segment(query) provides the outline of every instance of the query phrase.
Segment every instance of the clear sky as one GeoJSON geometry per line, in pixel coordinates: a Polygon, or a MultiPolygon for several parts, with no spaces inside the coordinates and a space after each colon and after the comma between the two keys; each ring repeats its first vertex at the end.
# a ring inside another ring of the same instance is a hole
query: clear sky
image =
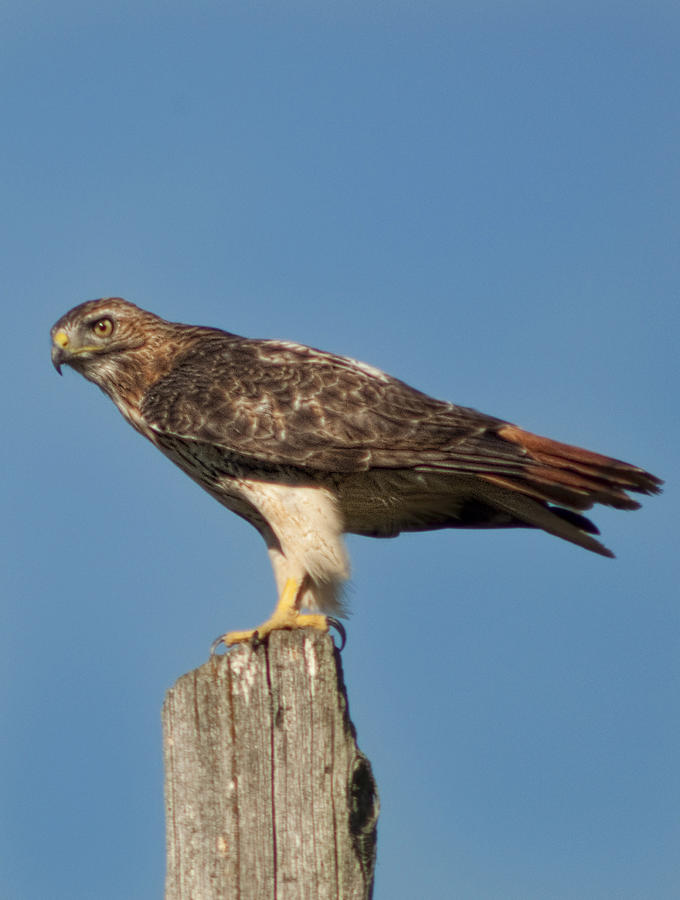
{"type": "Polygon", "coordinates": [[[50,366],[48,328],[66,309],[87,298],[119,294],[170,319],[219,326],[243,334],[294,339],[370,362],[433,394],[518,423],[525,428],[632,461],[667,479],[667,491],[634,514],[601,509],[593,515],[618,559],[609,561],[538,532],[443,532],[382,541],[350,538],[354,569],[344,668],[360,745],[372,761],[382,798],[375,900],[452,897],[468,900],[634,900],[680,897],[678,518],[677,514],[680,183],[680,12],[672,2],[314,2],[32,2],[5,0],[0,4],[0,229],[3,332],[0,686],[0,896],[9,900],[145,900],[163,895],[164,855],[160,709],[165,691],[180,675],[203,662],[215,635],[262,621],[274,604],[273,579],[257,532],[216,504],[129,428],[105,396],[69,370],[61,380],[50,366]]]}

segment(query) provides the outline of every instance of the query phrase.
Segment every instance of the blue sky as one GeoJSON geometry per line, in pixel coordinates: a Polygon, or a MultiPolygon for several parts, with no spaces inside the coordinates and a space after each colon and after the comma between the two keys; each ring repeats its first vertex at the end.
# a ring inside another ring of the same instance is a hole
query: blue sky
{"type": "Polygon", "coordinates": [[[238,333],[294,339],[368,361],[435,395],[518,423],[528,429],[635,462],[668,480],[666,492],[633,514],[598,509],[594,517],[618,559],[609,561],[539,533],[432,533],[384,541],[350,538],[354,570],[344,672],[360,744],[373,763],[382,799],[375,898],[454,897],[477,899],[675,898],[680,894],[679,651],[677,503],[680,169],[678,10],[673,3],[337,3],[23,2],[7,0],[0,6],[1,246],[5,348],[2,358],[2,626],[0,630],[0,893],[9,900],[142,900],[163,895],[164,853],[160,712],[164,692],[180,675],[204,661],[213,636],[262,621],[274,603],[273,581],[259,536],[200,491],[131,430],[106,398],[71,371],[59,380],[49,362],[49,326],[82,299],[118,294],[176,321],[217,325],[238,333]]]}

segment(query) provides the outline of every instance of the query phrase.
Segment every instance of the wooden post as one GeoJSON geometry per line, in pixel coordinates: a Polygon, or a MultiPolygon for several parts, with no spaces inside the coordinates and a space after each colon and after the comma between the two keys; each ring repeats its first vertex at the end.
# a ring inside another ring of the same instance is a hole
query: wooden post
{"type": "Polygon", "coordinates": [[[181,677],[167,694],[163,709],[167,838],[166,900],[357,900],[369,900],[372,893],[379,801],[369,762],[357,748],[354,729],[349,719],[340,657],[329,635],[309,630],[272,632],[266,644],[239,646],[181,677]]]}

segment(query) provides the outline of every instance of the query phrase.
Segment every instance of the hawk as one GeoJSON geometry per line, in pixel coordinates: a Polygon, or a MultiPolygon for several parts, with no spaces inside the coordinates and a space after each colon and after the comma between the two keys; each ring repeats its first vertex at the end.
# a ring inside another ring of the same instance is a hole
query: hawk
{"type": "Polygon", "coordinates": [[[267,636],[274,628],[329,627],[325,613],[342,615],[341,587],[349,575],[349,564],[343,533],[380,537],[445,528],[538,528],[603,556],[614,555],[594,537],[599,529],[581,513],[598,503],[624,510],[640,507],[626,492],[659,493],[661,480],[635,465],[530,433],[508,422],[428,396],[377,369],[354,360],[288,341],[248,339],[219,329],[169,322],[118,297],[83,302],[64,315],[52,328],[52,361],[59,372],[66,363],[109,395],[126,420],[220,503],[252,524],[265,539],[280,598],[271,618],[258,628],[224,635],[226,645],[267,636]]]}

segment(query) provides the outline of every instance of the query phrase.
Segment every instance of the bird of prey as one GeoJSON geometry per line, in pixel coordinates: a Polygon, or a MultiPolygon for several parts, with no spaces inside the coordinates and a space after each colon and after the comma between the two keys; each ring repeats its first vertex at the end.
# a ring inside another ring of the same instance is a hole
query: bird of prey
{"type": "Polygon", "coordinates": [[[444,528],[538,528],[606,557],[614,555],[594,537],[599,529],[581,513],[598,503],[626,510],[640,507],[626,492],[659,493],[661,480],[637,466],[527,432],[509,422],[428,396],[377,369],[354,360],[287,341],[248,339],[222,330],[169,322],[118,297],[82,302],[58,320],[51,330],[53,363],[59,372],[66,363],[108,394],[127,421],[224,506],[250,522],[265,539],[280,598],[272,617],[258,628],[224,635],[225,644],[263,638],[275,628],[329,627],[325,613],[342,614],[341,587],[350,574],[343,533],[380,537],[444,528]]]}

